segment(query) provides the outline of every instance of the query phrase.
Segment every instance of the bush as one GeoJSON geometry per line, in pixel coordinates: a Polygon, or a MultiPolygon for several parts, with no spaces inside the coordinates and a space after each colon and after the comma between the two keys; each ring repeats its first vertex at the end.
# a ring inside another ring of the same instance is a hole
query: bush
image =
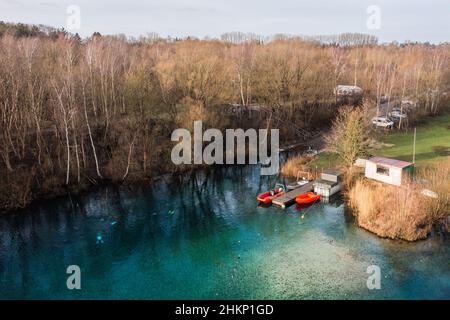
{"type": "Polygon", "coordinates": [[[367,112],[367,106],[358,108],[342,107],[339,111],[333,123],[332,128],[329,134],[325,136],[325,140],[329,149],[337,153],[342,163],[343,164],[350,168],[358,157],[366,156],[368,152],[370,141],[370,129],[367,112]]]}

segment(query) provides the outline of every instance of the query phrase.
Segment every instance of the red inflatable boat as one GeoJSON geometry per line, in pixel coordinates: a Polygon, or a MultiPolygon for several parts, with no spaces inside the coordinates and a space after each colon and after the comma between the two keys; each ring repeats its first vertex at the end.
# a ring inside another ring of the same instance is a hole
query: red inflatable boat
{"type": "Polygon", "coordinates": [[[272,200],[280,196],[285,193],[284,189],[282,188],[275,188],[274,190],[268,191],[259,195],[258,194],[257,200],[262,203],[265,204],[269,204],[273,201],[272,200]]]}
{"type": "Polygon", "coordinates": [[[295,199],[298,204],[307,204],[312,203],[316,201],[320,200],[320,195],[317,195],[312,192],[307,192],[307,193],[300,195],[295,199]]]}

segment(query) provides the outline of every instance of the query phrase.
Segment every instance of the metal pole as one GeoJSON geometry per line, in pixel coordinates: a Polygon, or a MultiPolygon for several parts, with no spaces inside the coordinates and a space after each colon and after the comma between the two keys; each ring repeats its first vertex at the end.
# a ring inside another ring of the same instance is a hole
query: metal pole
{"type": "Polygon", "coordinates": [[[416,146],[416,126],[414,129],[414,137],[413,152],[413,164],[415,164],[415,160],[416,146]]]}

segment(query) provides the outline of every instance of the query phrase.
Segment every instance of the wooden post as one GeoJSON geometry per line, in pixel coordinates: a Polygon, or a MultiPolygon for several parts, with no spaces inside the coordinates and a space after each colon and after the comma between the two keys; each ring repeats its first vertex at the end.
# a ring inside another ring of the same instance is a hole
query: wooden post
{"type": "Polygon", "coordinates": [[[416,126],[414,129],[414,136],[413,151],[413,164],[415,164],[415,160],[416,146],[416,126]]]}

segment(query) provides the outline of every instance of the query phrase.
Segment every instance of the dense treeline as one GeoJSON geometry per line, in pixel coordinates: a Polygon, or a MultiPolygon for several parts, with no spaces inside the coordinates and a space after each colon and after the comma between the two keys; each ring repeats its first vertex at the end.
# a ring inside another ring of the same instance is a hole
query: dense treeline
{"type": "Polygon", "coordinates": [[[243,126],[242,119],[222,113],[223,106],[229,103],[244,105],[259,104],[268,107],[256,117],[247,120],[246,126],[280,127],[283,140],[288,140],[293,130],[282,121],[292,121],[294,129],[326,125],[334,114],[336,101],[332,89],[338,84],[356,84],[364,89],[366,99],[377,101],[405,97],[419,101],[420,113],[436,114],[442,106],[448,105],[450,80],[450,47],[446,45],[375,45],[372,38],[363,38],[359,45],[348,45],[348,37],[344,37],[347,45],[325,45],[319,41],[296,38],[281,39],[268,42],[244,41],[236,44],[229,41],[188,39],[176,41],[151,37],[128,41],[123,37],[101,36],[97,34],[84,40],[63,32],[10,33],[6,28],[0,35],[0,208],[22,207],[35,197],[51,193],[64,186],[75,187],[96,183],[104,179],[116,181],[140,180],[172,169],[170,164],[171,132],[176,127],[191,128],[194,120],[202,120],[209,126],[220,128],[243,126]]]}
{"type": "MultiPolygon", "coordinates": [[[[60,36],[67,36],[68,34],[63,28],[59,29],[52,27],[44,25],[31,25],[20,23],[8,23],[0,20],[0,36],[7,34],[11,35],[17,38],[26,37],[46,37],[56,39],[60,36]]],[[[78,34],[71,37],[79,38],[78,34]]]]}

